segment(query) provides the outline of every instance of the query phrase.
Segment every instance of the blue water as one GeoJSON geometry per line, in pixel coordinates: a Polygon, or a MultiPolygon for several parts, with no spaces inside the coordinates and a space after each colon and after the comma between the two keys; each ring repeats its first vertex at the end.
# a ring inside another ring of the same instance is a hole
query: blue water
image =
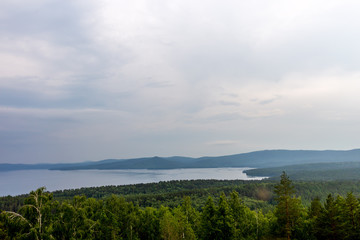
{"type": "Polygon", "coordinates": [[[0,196],[15,195],[24,194],[43,186],[49,191],[87,187],[114,185],[123,185],[141,183],[149,183],[162,181],[179,180],[206,179],[219,179],[232,180],[236,179],[245,180],[260,180],[264,177],[248,177],[243,171],[250,168],[197,168],[195,169],[182,169],[160,170],[137,169],[135,170],[87,170],[65,171],[35,170],[0,172],[0,196]]]}

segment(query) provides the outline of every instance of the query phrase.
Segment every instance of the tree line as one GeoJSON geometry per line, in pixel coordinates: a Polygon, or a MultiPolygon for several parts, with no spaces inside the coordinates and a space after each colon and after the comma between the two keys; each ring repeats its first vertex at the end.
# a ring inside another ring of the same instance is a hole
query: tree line
{"type": "Polygon", "coordinates": [[[296,196],[296,188],[284,171],[278,183],[274,187],[275,208],[265,212],[261,209],[250,209],[236,191],[220,193],[217,198],[209,196],[200,208],[195,208],[193,199],[188,196],[182,198],[182,202],[174,207],[163,206],[155,207],[143,207],[116,195],[112,195],[103,199],[98,199],[77,195],[70,200],[59,201],[54,199],[53,193],[47,192],[42,188],[32,191],[24,201],[18,211],[2,211],[0,215],[0,239],[172,239],[269,239],[321,239],[352,240],[360,239],[360,202],[351,191],[344,196],[329,194],[324,202],[315,197],[308,206],[304,206],[301,199],[296,196]]]}
{"type": "MultiPolygon", "coordinates": [[[[61,190],[52,192],[54,200],[61,202],[67,200],[71,200],[76,196],[80,196],[84,195],[88,198],[94,198],[99,200],[103,200],[109,197],[113,194],[124,197],[126,201],[130,202],[143,208],[148,207],[155,207],[166,206],[172,208],[176,207],[181,204],[185,196],[191,197],[192,205],[200,212],[210,195],[216,202],[223,191],[227,197],[233,191],[238,192],[241,199],[251,210],[260,209],[265,213],[273,209],[276,203],[275,200],[274,187],[280,178],[279,175],[277,180],[246,181],[240,180],[181,180],[142,184],[112,186],[90,187],[75,189],[61,190]]],[[[359,180],[333,181],[301,181],[295,180],[293,184],[298,195],[301,196],[302,204],[307,207],[315,197],[320,197],[321,201],[324,201],[329,193],[335,196],[339,194],[344,196],[349,192],[353,192],[356,196],[360,195],[359,180]]],[[[0,197],[0,210],[11,211],[17,212],[21,207],[29,194],[25,194],[17,196],[10,196],[0,197]]]]}

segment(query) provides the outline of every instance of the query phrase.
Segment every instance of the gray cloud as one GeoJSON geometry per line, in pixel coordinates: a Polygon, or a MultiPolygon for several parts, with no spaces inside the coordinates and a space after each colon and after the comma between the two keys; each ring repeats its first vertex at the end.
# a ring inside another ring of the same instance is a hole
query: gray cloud
{"type": "Polygon", "coordinates": [[[173,86],[173,84],[169,81],[160,81],[162,82],[156,81],[151,81],[147,83],[145,87],[156,88],[163,88],[173,86]]]}
{"type": "Polygon", "coordinates": [[[238,143],[236,141],[228,140],[217,140],[219,141],[209,142],[206,144],[210,145],[215,145],[213,146],[221,145],[219,146],[228,145],[233,145],[238,143]]]}
{"type": "Polygon", "coordinates": [[[240,1],[221,2],[217,0],[192,2],[188,1],[150,1],[140,0],[124,2],[33,0],[25,2],[15,0],[0,2],[0,135],[1,162],[21,162],[25,159],[30,162],[96,160],[109,157],[139,157],[153,155],[183,155],[194,156],[227,154],[269,148],[347,149],[357,147],[359,140],[356,124],[360,119],[360,113],[353,107],[360,103],[359,88],[359,24],[358,10],[360,5],[357,1],[330,1],[272,2],[260,0],[252,2],[240,1]]]}
{"type": "Polygon", "coordinates": [[[15,1],[12,3],[9,1],[2,4],[2,11],[0,32],[8,37],[16,39],[20,37],[34,37],[53,42],[57,42],[62,45],[72,45],[79,46],[85,43],[88,39],[84,30],[82,19],[86,13],[74,2],[65,2],[58,0],[52,0],[50,1],[32,1],[27,4],[19,3],[15,1]]]}
{"type": "Polygon", "coordinates": [[[225,101],[223,100],[219,102],[221,105],[230,106],[240,106],[240,103],[233,101],[225,101]]]}

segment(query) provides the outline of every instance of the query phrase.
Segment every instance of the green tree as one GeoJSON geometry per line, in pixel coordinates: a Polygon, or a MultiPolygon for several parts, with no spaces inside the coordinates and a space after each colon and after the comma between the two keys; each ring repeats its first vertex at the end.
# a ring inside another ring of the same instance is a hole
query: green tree
{"type": "Polygon", "coordinates": [[[5,221],[6,221],[5,219],[6,217],[4,212],[1,212],[0,215],[0,239],[6,239],[7,235],[8,237],[8,232],[5,221]]]}
{"type": "Polygon", "coordinates": [[[239,197],[239,194],[234,190],[230,195],[229,204],[231,211],[232,217],[234,221],[234,230],[235,228],[234,237],[236,239],[256,239],[260,234],[258,213],[250,210],[243,202],[239,197]]]}
{"type": "Polygon", "coordinates": [[[353,194],[352,192],[349,192],[345,200],[345,207],[344,212],[345,210],[345,216],[347,216],[347,220],[350,224],[349,225],[351,226],[350,229],[351,232],[355,233],[359,231],[359,224],[357,220],[359,219],[359,202],[353,194]]]}
{"type": "Polygon", "coordinates": [[[176,240],[185,239],[192,240],[196,239],[196,237],[191,225],[188,221],[186,215],[182,212],[181,207],[176,207],[178,208],[173,209],[173,214],[168,208],[162,207],[161,206],[160,212],[162,212],[162,216],[160,220],[160,229],[162,238],[166,240],[176,240]]]}
{"type": "Polygon", "coordinates": [[[295,197],[295,191],[291,181],[284,171],[280,177],[280,183],[275,186],[275,189],[277,205],[275,211],[275,216],[277,217],[277,221],[280,232],[281,235],[286,236],[288,240],[289,240],[294,232],[298,228],[301,212],[301,200],[295,197]]]}
{"type": "Polygon", "coordinates": [[[120,198],[114,195],[106,199],[104,203],[104,207],[100,217],[101,227],[102,233],[106,239],[117,239],[121,238],[132,239],[136,239],[137,235],[136,230],[138,226],[138,208],[133,206],[133,204],[126,202],[124,198],[120,198]]]}
{"type": "Polygon", "coordinates": [[[316,238],[315,233],[316,235],[316,222],[323,210],[323,206],[322,205],[319,197],[315,197],[311,202],[309,209],[308,207],[307,217],[304,221],[304,227],[303,225],[304,235],[307,234],[307,239],[311,240],[316,238]]]}
{"type": "Polygon", "coordinates": [[[18,232],[22,235],[20,236],[27,239],[35,239],[39,240],[46,239],[53,239],[52,233],[52,221],[51,210],[53,202],[53,197],[51,193],[45,192],[45,187],[41,187],[35,191],[31,191],[28,198],[25,201],[25,205],[20,208],[20,213],[10,212],[5,212],[8,218],[10,223],[19,226],[18,232]]]}
{"type": "Polygon", "coordinates": [[[339,196],[336,200],[336,203],[340,212],[338,218],[339,224],[340,222],[339,230],[345,239],[353,240],[356,239],[360,239],[359,224],[359,202],[353,194],[352,192],[349,192],[346,197],[344,200],[344,198],[339,196]]]}
{"type": "Polygon", "coordinates": [[[217,216],[216,223],[216,228],[218,232],[217,234],[217,238],[225,240],[226,239],[232,239],[234,235],[235,231],[234,224],[234,220],[229,207],[226,197],[224,193],[222,193],[220,197],[216,213],[216,218],[217,216]]]}
{"type": "Polygon", "coordinates": [[[324,207],[321,212],[319,216],[316,220],[315,233],[317,239],[322,240],[338,240],[343,239],[343,235],[341,234],[340,221],[339,222],[340,212],[339,207],[336,203],[332,195],[330,194],[329,194],[324,205],[324,207]]]}
{"type": "Polygon", "coordinates": [[[178,240],[182,239],[180,232],[181,231],[180,228],[181,228],[179,223],[169,210],[170,209],[165,208],[164,207],[162,216],[160,220],[160,230],[162,239],[167,240],[178,240]]]}
{"type": "Polygon", "coordinates": [[[195,210],[196,209],[192,207],[192,205],[190,197],[185,197],[182,202],[181,206],[176,209],[175,208],[174,214],[176,217],[177,215],[180,220],[180,217],[183,225],[184,231],[185,232],[186,232],[187,237],[184,239],[195,239],[196,237],[196,232],[197,234],[200,227],[200,216],[199,212],[195,210]],[[177,210],[181,211],[178,214],[177,210]]]}
{"type": "Polygon", "coordinates": [[[95,233],[95,228],[98,224],[98,222],[90,219],[94,212],[101,212],[101,208],[96,203],[101,202],[94,199],[86,199],[85,196],[75,196],[71,202],[67,201],[62,202],[62,204],[56,208],[55,218],[53,225],[53,236],[57,239],[92,239],[96,238],[95,233]]]}
{"type": "Polygon", "coordinates": [[[323,209],[322,205],[320,201],[320,198],[319,197],[315,197],[311,202],[311,204],[309,210],[309,217],[312,218],[316,218],[320,216],[321,212],[323,209]]]}
{"type": "Polygon", "coordinates": [[[190,197],[189,198],[188,196],[184,198],[182,203],[181,206],[181,210],[186,218],[186,221],[193,226],[194,230],[198,228],[200,216],[198,211],[194,210],[196,209],[192,207],[192,205],[190,197]]]}
{"type": "Polygon", "coordinates": [[[149,240],[153,240],[160,239],[160,222],[158,214],[158,212],[155,208],[149,207],[146,208],[140,212],[140,216],[138,234],[140,239],[149,240]]]}
{"type": "Polygon", "coordinates": [[[202,239],[207,239],[209,240],[218,239],[217,236],[218,231],[216,221],[217,223],[217,213],[215,205],[213,199],[210,197],[208,197],[207,201],[204,207],[203,208],[201,216],[201,227],[200,234],[202,239]]]}
{"type": "Polygon", "coordinates": [[[235,232],[234,234],[235,238],[240,239],[243,235],[244,225],[243,227],[244,220],[245,206],[239,197],[239,194],[235,191],[233,191],[230,195],[229,204],[231,211],[232,217],[233,215],[235,232]]]}

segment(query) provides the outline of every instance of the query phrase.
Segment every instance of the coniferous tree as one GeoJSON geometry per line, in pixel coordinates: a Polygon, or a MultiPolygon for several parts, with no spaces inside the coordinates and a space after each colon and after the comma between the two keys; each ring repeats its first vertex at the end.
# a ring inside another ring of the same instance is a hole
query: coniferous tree
{"type": "Polygon", "coordinates": [[[277,221],[280,232],[281,235],[286,236],[288,240],[292,238],[291,237],[296,228],[299,223],[301,212],[301,200],[295,197],[295,191],[291,181],[284,171],[281,176],[280,183],[275,186],[275,189],[277,205],[275,211],[275,216],[277,217],[277,221]]]}
{"type": "Polygon", "coordinates": [[[307,235],[307,239],[312,240],[312,239],[316,239],[315,233],[316,227],[315,229],[316,222],[318,218],[323,210],[323,207],[319,197],[315,197],[311,202],[311,204],[309,208],[308,207],[307,217],[305,221],[304,222],[303,230],[307,235]]]}
{"type": "Polygon", "coordinates": [[[339,203],[339,208],[341,212],[342,231],[345,235],[344,238],[347,239],[351,240],[360,239],[359,226],[359,202],[353,194],[352,192],[349,192],[346,197],[343,201],[341,205],[339,203]]]}
{"type": "Polygon", "coordinates": [[[220,239],[226,240],[227,239],[232,239],[233,236],[235,232],[234,224],[234,220],[232,215],[230,211],[230,207],[229,206],[226,197],[224,193],[222,193],[220,197],[217,209],[217,212],[216,227],[218,230],[217,238],[220,239]]]}
{"type": "Polygon", "coordinates": [[[231,211],[232,216],[233,216],[235,232],[234,231],[234,236],[236,239],[240,239],[244,237],[249,231],[247,230],[249,230],[246,225],[245,206],[239,197],[239,194],[235,191],[233,191],[230,195],[229,204],[231,211]]]}
{"type": "Polygon", "coordinates": [[[215,205],[212,198],[208,196],[208,199],[203,209],[201,217],[201,234],[200,234],[202,239],[206,239],[211,240],[218,239],[217,236],[219,229],[217,229],[217,227],[216,223],[217,219],[216,215],[217,213],[215,205]]]}
{"type": "Polygon", "coordinates": [[[315,233],[317,239],[322,240],[338,240],[343,239],[343,235],[341,233],[339,218],[340,216],[340,212],[338,206],[335,201],[332,195],[333,194],[329,194],[320,215],[316,220],[315,233]]]}
{"type": "Polygon", "coordinates": [[[320,198],[319,197],[315,197],[312,201],[309,209],[309,217],[311,218],[315,218],[319,217],[321,212],[323,209],[322,205],[320,201],[320,198]]]}

